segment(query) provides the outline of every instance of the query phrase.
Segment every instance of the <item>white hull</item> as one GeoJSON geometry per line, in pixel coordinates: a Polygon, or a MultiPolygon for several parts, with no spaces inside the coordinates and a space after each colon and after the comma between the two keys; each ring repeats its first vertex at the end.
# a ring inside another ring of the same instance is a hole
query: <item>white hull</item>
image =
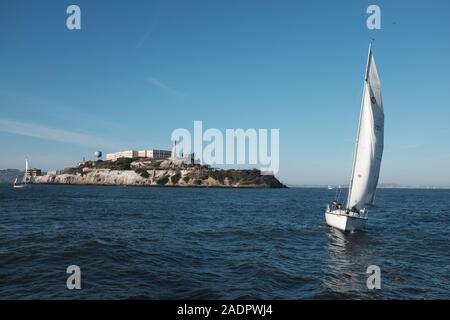
{"type": "Polygon", "coordinates": [[[367,217],[360,216],[360,214],[356,213],[348,213],[344,210],[338,210],[326,210],[325,215],[326,221],[329,226],[333,227],[345,232],[351,232],[356,230],[360,230],[365,228],[367,220],[367,217]]]}
{"type": "Polygon", "coordinates": [[[27,184],[16,184],[18,185],[14,184],[13,187],[13,188],[17,188],[15,189],[20,188],[24,188],[30,186],[27,184]]]}

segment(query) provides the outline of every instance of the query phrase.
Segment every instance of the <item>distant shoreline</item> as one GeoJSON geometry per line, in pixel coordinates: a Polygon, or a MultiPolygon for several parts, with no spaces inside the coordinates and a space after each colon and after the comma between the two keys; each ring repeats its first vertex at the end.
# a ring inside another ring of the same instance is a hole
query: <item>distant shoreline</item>
{"type": "MultiPolygon", "coordinates": [[[[449,187],[443,186],[445,187],[437,186],[385,186],[378,186],[377,189],[406,189],[427,190],[446,190],[450,189],[450,185],[449,187]]],[[[329,186],[309,185],[296,185],[288,184],[286,185],[290,188],[300,188],[321,189],[327,189],[328,187],[329,186]]],[[[341,189],[348,189],[348,186],[341,186],[341,189]]],[[[337,187],[333,187],[330,191],[338,189],[337,187]]]]}
{"type": "MultiPolygon", "coordinates": [[[[133,187],[140,188],[150,188],[183,189],[267,189],[289,189],[289,187],[287,186],[281,188],[277,188],[265,186],[260,186],[256,185],[250,186],[226,186],[216,185],[212,186],[202,185],[187,185],[183,186],[179,185],[129,185],[107,184],[79,184],[57,183],[31,183],[31,185],[61,186],[71,186],[82,187],[86,186],[88,187],[92,186],[99,187],[118,187],[135,188],[133,187]]],[[[4,185],[9,183],[0,183],[0,185],[4,185]]]]}
{"type": "MultiPolygon", "coordinates": [[[[288,185],[284,188],[275,188],[260,186],[241,186],[237,187],[227,186],[215,186],[193,185],[186,186],[170,185],[127,185],[105,184],[66,184],[44,183],[30,183],[33,185],[57,185],[80,186],[78,187],[87,186],[93,186],[116,187],[123,187],[154,188],[197,188],[202,189],[206,188],[217,189],[327,189],[327,186],[308,186],[288,185]]],[[[450,187],[381,187],[378,189],[404,190],[450,190],[450,187]]],[[[0,182],[0,185],[12,185],[13,182],[0,182]]],[[[346,187],[341,189],[348,189],[346,187]]],[[[329,191],[336,190],[334,189],[329,191]]]]}

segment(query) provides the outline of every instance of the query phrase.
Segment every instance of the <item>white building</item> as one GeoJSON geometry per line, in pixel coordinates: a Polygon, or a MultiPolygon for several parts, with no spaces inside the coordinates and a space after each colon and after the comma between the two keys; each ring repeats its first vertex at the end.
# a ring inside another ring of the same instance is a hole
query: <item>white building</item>
{"type": "Polygon", "coordinates": [[[176,144],[176,140],[173,140],[172,143],[171,159],[172,160],[176,160],[178,158],[177,155],[176,144]]]}
{"type": "Polygon", "coordinates": [[[32,169],[28,169],[25,173],[25,174],[27,178],[39,176],[42,176],[42,172],[41,169],[33,168],[32,169]]]}
{"type": "Polygon", "coordinates": [[[147,150],[140,150],[142,151],[138,151],[138,157],[142,157],[143,158],[147,157],[147,150]]]}
{"type": "Polygon", "coordinates": [[[142,158],[159,159],[163,159],[171,157],[171,151],[154,149],[151,149],[147,150],[139,150],[141,151],[131,150],[112,153],[108,153],[106,156],[106,160],[114,161],[120,158],[142,158]]]}
{"type": "Polygon", "coordinates": [[[195,153],[190,153],[188,154],[183,155],[182,159],[185,164],[189,164],[193,165],[196,164],[200,164],[200,160],[195,158],[195,153]]]}
{"type": "Polygon", "coordinates": [[[165,159],[170,157],[171,155],[171,151],[154,149],[149,149],[151,150],[145,150],[139,151],[139,157],[142,157],[156,159],[165,159]]]}
{"type": "Polygon", "coordinates": [[[128,151],[123,151],[112,153],[108,153],[106,156],[106,160],[110,160],[114,161],[120,158],[134,158],[138,157],[138,151],[132,150],[126,150],[128,151]]]}
{"type": "Polygon", "coordinates": [[[154,157],[152,158],[157,158],[162,159],[169,158],[171,155],[171,151],[165,150],[152,150],[153,152],[152,156],[154,157]]]}

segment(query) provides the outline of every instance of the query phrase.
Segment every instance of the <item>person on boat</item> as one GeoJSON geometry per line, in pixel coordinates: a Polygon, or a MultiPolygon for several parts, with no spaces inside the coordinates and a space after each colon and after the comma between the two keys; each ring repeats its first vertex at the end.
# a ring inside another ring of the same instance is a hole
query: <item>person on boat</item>
{"type": "Polygon", "coordinates": [[[337,201],[334,201],[332,202],[330,207],[332,211],[337,209],[338,203],[337,201]]]}

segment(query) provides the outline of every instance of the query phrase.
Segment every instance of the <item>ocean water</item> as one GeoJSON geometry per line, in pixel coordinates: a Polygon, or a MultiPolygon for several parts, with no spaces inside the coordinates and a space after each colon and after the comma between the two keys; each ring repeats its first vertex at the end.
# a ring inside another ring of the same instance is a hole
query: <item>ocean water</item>
{"type": "Polygon", "coordinates": [[[324,219],[324,205],[334,197],[334,192],[326,189],[208,189],[33,185],[30,189],[15,190],[9,185],[0,185],[0,299],[236,299],[450,299],[450,190],[380,189],[377,195],[377,206],[370,211],[367,231],[344,234],[326,226],[324,219]],[[368,265],[378,265],[381,270],[381,290],[369,290],[366,285],[368,265]],[[68,265],[78,265],[81,269],[81,290],[67,290],[68,265]]]}

